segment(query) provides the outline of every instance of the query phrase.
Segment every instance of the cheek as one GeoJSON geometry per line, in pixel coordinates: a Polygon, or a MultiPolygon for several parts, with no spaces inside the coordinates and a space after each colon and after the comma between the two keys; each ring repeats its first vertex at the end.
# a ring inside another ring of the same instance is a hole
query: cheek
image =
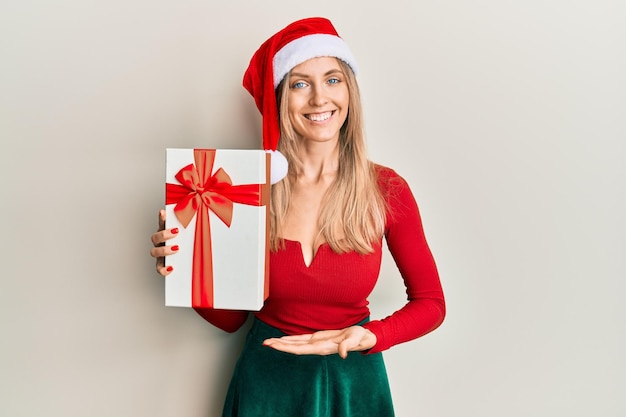
{"type": "Polygon", "coordinates": [[[347,118],[347,114],[349,110],[349,102],[350,104],[349,95],[346,89],[346,92],[336,99],[338,100],[336,101],[341,108],[343,113],[344,113],[344,120],[346,116],[347,118]]]}
{"type": "Polygon", "coordinates": [[[289,105],[288,108],[288,115],[291,127],[298,135],[302,135],[302,131],[301,127],[302,125],[302,121],[300,118],[300,112],[299,112],[297,107],[295,106],[289,105]]]}
{"type": "Polygon", "coordinates": [[[349,98],[349,93],[347,87],[345,87],[341,89],[338,89],[335,93],[333,98],[334,102],[338,104],[340,106],[345,110],[347,110],[349,106],[350,99],[349,98]]]}
{"type": "Polygon", "coordinates": [[[298,113],[296,109],[294,107],[290,106],[288,108],[288,112],[289,120],[292,125],[292,126],[296,124],[298,120],[298,113]]]}
{"type": "Polygon", "coordinates": [[[296,95],[291,95],[289,98],[287,109],[289,114],[293,121],[294,116],[300,113],[300,109],[302,108],[302,102],[301,104],[302,99],[296,95]]]}
{"type": "Polygon", "coordinates": [[[350,96],[347,88],[345,88],[343,95],[343,102],[345,107],[348,108],[349,106],[350,100],[350,96]]]}

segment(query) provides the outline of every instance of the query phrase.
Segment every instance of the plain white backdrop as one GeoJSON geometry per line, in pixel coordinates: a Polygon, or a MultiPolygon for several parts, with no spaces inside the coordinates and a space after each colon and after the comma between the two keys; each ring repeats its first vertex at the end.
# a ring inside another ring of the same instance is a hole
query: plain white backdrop
{"type": "MultiPolygon", "coordinates": [[[[448,302],[448,318],[439,330],[422,338],[385,352],[398,417],[551,417],[626,416],[626,307],[623,300],[626,289],[626,157],[626,3],[620,0],[440,1],[318,1],[312,4],[277,1],[56,0],[4,0],[0,5],[0,216],[2,220],[0,312],[0,414],[4,416],[197,416],[217,416],[245,331],[230,335],[211,327],[188,309],[164,307],[163,284],[148,253],[158,210],[163,204],[165,147],[260,148],[260,117],[240,81],[249,59],[263,40],[295,19],[319,15],[329,17],[352,48],[359,64],[370,158],[395,169],[409,181],[420,206],[428,239],[437,261],[448,302]]],[[[391,259],[385,256],[380,282],[371,299],[372,318],[381,318],[404,304],[404,289],[391,259]]]]}

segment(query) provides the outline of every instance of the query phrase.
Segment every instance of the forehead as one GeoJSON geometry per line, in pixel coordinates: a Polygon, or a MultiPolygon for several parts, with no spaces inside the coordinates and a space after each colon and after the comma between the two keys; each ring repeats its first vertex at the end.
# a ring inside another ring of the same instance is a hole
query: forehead
{"type": "Polygon", "coordinates": [[[303,74],[307,75],[326,74],[327,72],[336,70],[337,71],[342,72],[341,67],[339,63],[337,58],[333,57],[315,57],[317,58],[312,58],[294,67],[291,71],[291,73],[303,74]]]}

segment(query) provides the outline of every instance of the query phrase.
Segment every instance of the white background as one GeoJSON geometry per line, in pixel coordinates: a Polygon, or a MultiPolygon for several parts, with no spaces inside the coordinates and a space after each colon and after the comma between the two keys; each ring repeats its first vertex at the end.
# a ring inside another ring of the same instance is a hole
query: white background
{"type": "MultiPolygon", "coordinates": [[[[0,416],[217,416],[245,332],[229,335],[208,325],[188,309],[163,307],[163,284],[148,253],[158,210],[163,204],[165,147],[260,148],[260,120],[253,102],[241,86],[241,77],[254,50],[270,35],[294,19],[316,15],[329,16],[358,59],[371,158],[395,169],[409,181],[421,208],[427,235],[438,263],[448,303],[448,317],[441,328],[422,339],[392,348],[385,354],[399,417],[626,416],[625,232],[626,194],[626,3],[620,0],[438,1],[266,1],[62,0],[56,1],[10,0],[0,3],[0,216],[2,220],[0,314],[0,416]]],[[[390,313],[404,303],[404,289],[389,257],[385,257],[380,284],[371,300],[374,319],[390,313]]]]}

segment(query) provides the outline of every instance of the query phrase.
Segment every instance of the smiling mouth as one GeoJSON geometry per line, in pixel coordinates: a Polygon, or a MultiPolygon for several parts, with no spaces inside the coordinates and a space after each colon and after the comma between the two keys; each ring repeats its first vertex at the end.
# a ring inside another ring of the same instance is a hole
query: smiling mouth
{"type": "Polygon", "coordinates": [[[336,111],[327,111],[329,112],[317,113],[306,114],[303,116],[309,120],[316,122],[322,122],[329,119],[335,112],[336,111]]]}

